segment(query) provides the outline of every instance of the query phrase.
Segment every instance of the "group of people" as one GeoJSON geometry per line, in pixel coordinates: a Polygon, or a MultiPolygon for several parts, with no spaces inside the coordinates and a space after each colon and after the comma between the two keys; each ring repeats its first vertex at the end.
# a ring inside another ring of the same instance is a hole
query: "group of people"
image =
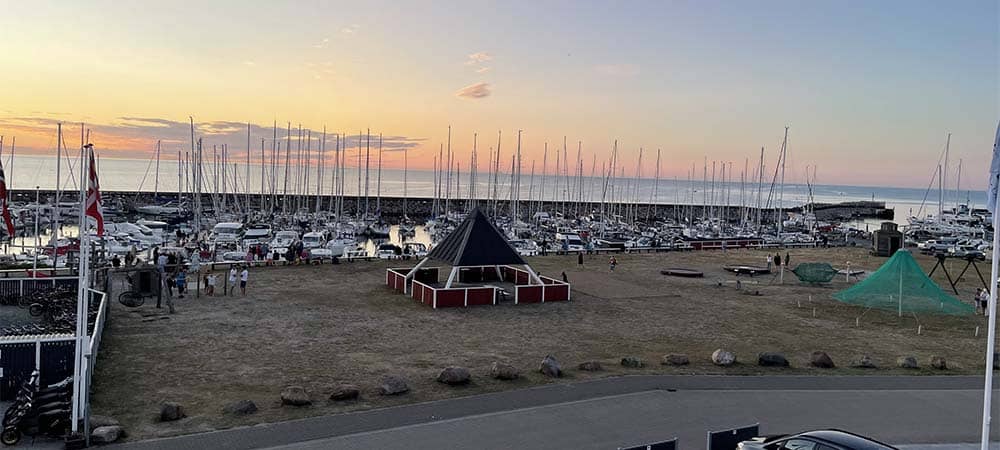
{"type": "MultiPolygon", "coordinates": [[[[241,295],[246,296],[246,288],[249,277],[248,265],[241,265],[239,272],[234,264],[230,269],[228,275],[228,295],[231,295],[236,288],[238,280],[241,295]]],[[[210,271],[204,278],[204,282],[206,289],[206,295],[210,296],[214,296],[216,287],[218,283],[218,276],[210,271]]]]}
{"type": "Polygon", "coordinates": [[[786,252],[784,260],[782,260],[782,256],[777,252],[774,256],[768,255],[767,258],[767,266],[768,270],[772,270],[772,265],[774,266],[781,267],[783,261],[785,266],[790,266],[790,253],[786,252]]]}

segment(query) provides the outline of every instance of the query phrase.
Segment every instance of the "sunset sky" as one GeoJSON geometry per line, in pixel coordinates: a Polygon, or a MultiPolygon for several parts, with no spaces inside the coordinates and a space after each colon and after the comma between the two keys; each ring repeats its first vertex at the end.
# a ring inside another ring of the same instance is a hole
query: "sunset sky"
{"type": "MultiPolygon", "coordinates": [[[[801,181],[806,165],[818,165],[818,183],[925,187],[951,132],[953,164],[964,158],[963,188],[983,187],[1000,110],[998,35],[1000,15],[996,1],[624,1],[405,2],[89,1],[6,1],[0,23],[0,135],[16,137],[19,152],[54,152],[56,122],[87,123],[103,157],[146,157],[160,138],[169,152],[188,147],[186,123],[191,115],[204,142],[245,150],[245,122],[253,122],[254,145],[271,136],[271,123],[353,134],[367,128],[386,135],[389,148],[410,148],[410,166],[429,168],[451,124],[453,148],[466,171],[474,132],[479,132],[481,171],[501,129],[505,159],[515,147],[517,130],[521,129],[524,165],[541,164],[544,143],[560,148],[566,135],[572,156],[581,140],[588,174],[593,155],[605,161],[616,138],[630,176],[641,146],[646,149],[643,175],[652,177],[656,148],[662,149],[664,176],[684,177],[694,162],[700,174],[703,159],[755,164],[761,145],[772,168],[785,125],[789,126],[789,178],[801,181]]],[[[385,165],[402,166],[401,152],[387,155],[385,165]]],[[[78,132],[66,142],[78,147],[78,132]]]]}

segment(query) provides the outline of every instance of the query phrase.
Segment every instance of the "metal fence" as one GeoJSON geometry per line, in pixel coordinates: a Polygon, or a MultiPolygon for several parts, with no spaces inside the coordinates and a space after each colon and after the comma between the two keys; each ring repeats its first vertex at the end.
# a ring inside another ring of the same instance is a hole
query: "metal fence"
{"type": "Polygon", "coordinates": [[[76,287],[78,284],[78,277],[52,277],[48,278],[0,278],[0,297],[19,297],[32,294],[39,290],[46,289],[50,289],[54,287],[76,287]]]}
{"type": "Polygon", "coordinates": [[[707,445],[707,450],[732,450],[736,448],[739,442],[745,441],[759,436],[760,423],[747,426],[712,432],[708,432],[707,445]]]}

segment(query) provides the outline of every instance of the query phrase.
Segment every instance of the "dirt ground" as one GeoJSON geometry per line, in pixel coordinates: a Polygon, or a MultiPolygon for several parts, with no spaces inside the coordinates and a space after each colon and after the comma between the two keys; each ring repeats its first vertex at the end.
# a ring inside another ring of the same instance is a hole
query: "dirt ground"
{"type": "MultiPolygon", "coordinates": [[[[133,440],[447,398],[556,382],[536,372],[542,357],[552,354],[562,363],[568,381],[628,374],[883,374],[904,373],[892,367],[897,356],[915,355],[922,367],[929,367],[931,356],[945,356],[952,374],[978,373],[983,367],[985,323],[984,317],[914,316],[899,318],[893,313],[840,304],[829,295],[850,285],[841,277],[824,286],[804,285],[787,272],[782,285],[773,276],[742,278],[743,290],[736,290],[735,276],[720,269],[723,264],[765,265],[766,252],[753,250],[618,255],[619,268],[610,273],[606,256],[588,256],[584,266],[578,266],[576,256],[533,257],[530,261],[539,272],[557,278],[563,270],[573,285],[572,302],[432,310],[384,287],[385,267],[400,267],[401,262],[358,262],[319,266],[253,268],[248,295],[176,300],[177,314],[169,316],[149,304],[131,310],[115,303],[99,356],[93,395],[93,413],[113,416],[123,423],[133,440]],[[469,386],[451,387],[434,382],[439,370],[450,365],[469,367],[474,378],[469,386]],[[312,396],[312,407],[281,407],[279,392],[287,385],[303,385],[312,396]],[[388,373],[405,377],[412,391],[397,397],[382,397],[376,392],[379,379],[388,373]],[[521,380],[501,382],[489,377],[489,367],[496,360],[516,365],[522,372],[521,380]],[[189,417],[176,422],[159,423],[157,417],[161,400],[181,403],[189,417]],[[243,399],[255,401],[260,412],[236,419],[221,413],[224,404],[243,399]],[[345,382],[362,388],[360,401],[336,402],[327,399],[334,385],[345,382]],[[762,368],[755,365],[757,352],[783,352],[792,368],[762,368]],[[706,278],[690,279],[662,276],[658,271],[669,266],[703,269],[706,278]],[[737,353],[739,364],[726,368],[712,365],[709,354],[720,347],[737,353]],[[808,368],[809,354],[816,350],[827,351],[839,367],[835,369],[808,368]],[[664,354],[683,353],[691,357],[690,366],[674,367],[659,364],[664,354]],[[863,354],[871,355],[882,369],[849,369],[849,361],[863,354]],[[575,370],[578,363],[590,360],[601,361],[606,371],[591,373],[575,370]],[[618,365],[623,356],[638,356],[646,361],[646,368],[630,369],[618,365]]],[[[838,267],[877,269],[886,258],[869,257],[865,248],[791,250],[792,265],[803,262],[828,262],[838,267]]],[[[979,281],[973,271],[960,282],[960,298],[969,302],[979,281]]],[[[948,268],[955,276],[965,262],[953,261],[948,268]]],[[[918,260],[928,271],[935,261],[919,255],[918,260]]],[[[906,373],[942,373],[927,368],[906,373]]],[[[947,289],[943,275],[935,280],[947,289]]],[[[980,266],[988,277],[988,263],[980,266]]]]}

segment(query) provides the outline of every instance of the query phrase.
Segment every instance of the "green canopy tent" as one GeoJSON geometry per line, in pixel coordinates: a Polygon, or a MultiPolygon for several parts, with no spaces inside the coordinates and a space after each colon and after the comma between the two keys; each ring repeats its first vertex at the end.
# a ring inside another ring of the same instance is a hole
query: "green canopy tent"
{"type": "Polygon", "coordinates": [[[956,315],[972,314],[975,310],[973,306],[966,304],[944,292],[939,286],[926,276],[909,251],[900,249],[876,271],[864,280],[849,288],[832,296],[842,302],[872,308],[897,311],[900,316],[904,313],[932,313],[956,315]]]}

